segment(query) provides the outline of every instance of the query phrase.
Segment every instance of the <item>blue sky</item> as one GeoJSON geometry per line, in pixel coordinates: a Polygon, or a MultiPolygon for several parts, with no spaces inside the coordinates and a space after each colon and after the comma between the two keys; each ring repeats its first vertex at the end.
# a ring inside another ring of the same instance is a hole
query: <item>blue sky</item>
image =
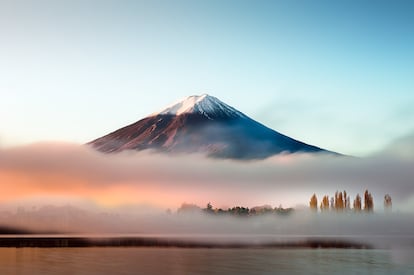
{"type": "Polygon", "coordinates": [[[341,153],[363,156],[380,150],[395,139],[414,132],[414,1],[152,1],[0,1],[0,146],[11,146],[39,141],[52,140],[83,143],[137,120],[183,97],[194,94],[210,93],[268,126],[297,139],[341,153]]]}

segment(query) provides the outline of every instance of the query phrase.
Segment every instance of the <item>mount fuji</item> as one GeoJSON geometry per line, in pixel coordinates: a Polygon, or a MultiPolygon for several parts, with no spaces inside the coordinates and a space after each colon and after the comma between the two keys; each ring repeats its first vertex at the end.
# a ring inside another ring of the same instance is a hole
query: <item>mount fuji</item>
{"type": "Polygon", "coordinates": [[[175,153],[199,153],[206,154],[211,157],[235,159],[263,159],[281,153],[334,153],[296,140],[271,129],[250,118],[241,112],[212,96],[205,94],[198,96],[190,96],[169,106],[160,112],[154,113],[136,122],[90,142],[88,144],[97,150],[106,153],[120,152],[126,150],[138,150],[151,149],[164,152],[175,153]]]}

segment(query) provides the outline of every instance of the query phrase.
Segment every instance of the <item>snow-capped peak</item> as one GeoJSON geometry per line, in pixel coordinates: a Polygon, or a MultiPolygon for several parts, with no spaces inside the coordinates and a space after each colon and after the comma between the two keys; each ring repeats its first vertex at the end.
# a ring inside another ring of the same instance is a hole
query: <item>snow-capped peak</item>
{"type": "Polygon", "coordinates": [[[184,114],[201,114],[205,116],[210,119],[220,116],[235,117],[246,117],[244,114],[238,111],[234,108],[226,104],[215,97],[206,94],[200,95],[195,95],[187,97],[177,102],[170,105],[162,111],[152,114],[153,115],[176,115],[176,116],[184,114]]]}

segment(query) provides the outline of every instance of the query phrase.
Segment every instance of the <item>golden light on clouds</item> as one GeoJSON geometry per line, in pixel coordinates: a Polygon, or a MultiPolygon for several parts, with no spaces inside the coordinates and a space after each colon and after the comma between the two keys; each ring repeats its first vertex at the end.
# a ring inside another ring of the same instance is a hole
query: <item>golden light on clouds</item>
{"type": "Polygon", "coordinates": [[[136,153],[132,152],[109,155],[96,152],[85,146],[69,144],[36,144],[28,146],[5,149],[0,149],[0,181],[1,185],[0,202],[11,202],[35,197],[50,198],[56,200],[68,198],[91,201],[106,207],[115,207],[125,205],[148,205],[163,208],[177,208],[183,203],[195,203],[202,206],[209,202],[218,207],[229,207],[237,205],[253,206],[267,204],[288,207],[300,204],[307,205],[309,197],[314,193],[322,195],[345,189],[352,197],[368,188],[375,196],[377,205],[381,205],[384,194],[391,193],[396,203],[411,199],[414,193],[412,186],[413,170],[413,159],[386,155],[382,155],[365,159],[325,156],[293,155],[283,155],[264,160],[244,162],[210,159],[198,155],[180,156],[168,156],[147,152],[136,153]]]}

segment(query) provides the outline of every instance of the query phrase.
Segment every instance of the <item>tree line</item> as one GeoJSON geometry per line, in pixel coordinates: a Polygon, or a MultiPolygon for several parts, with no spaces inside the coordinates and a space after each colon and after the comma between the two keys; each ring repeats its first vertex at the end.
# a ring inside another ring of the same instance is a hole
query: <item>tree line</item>
{"type": "Polygon", "coordinates": [[[200,212],[209,214],[214,215],[226,215],[243,217],[263,215],[266,214],[270,214],[287,215],[293,212],[295,210],[292,208],[284,208],[281,206],[273,208],[272,206],[268,205],[261,206],[257,206],[252,208],[241,206],[236,206],[226,209],[212,207],[214,206],[209,202],[204,209],[194,204],[189,204],[183,203],[177,211],[179,213],[191,213],[191,212],[195,213],[200,212]]]}
{"type": "MultiPolygon", "coordinates": [[[[340,192],[336,191],[334,196],[330,197],[327,195],[323,196],[319,206],[321,212],[333,210],[340,212],[341,211],[351,210],[351,200],[349,196],[346,191],[340,192]]],[[[362,198],[358,193],[352,203],[352,209],[355,212],[359,212],[363,211],[368,212],[373,212],[374,208],[373,197],[371,193],[367,190],[365,190],[363,200],[364,204],[362,208],[362,198]]],[[[318,211],[318,200],[316,194],[314,193],[311,198],[309,203],[310,205],[310,209],[316,212],[318,211]]],[[[390,195],[386,194],[384,197],[384,206],[385,210],[391,210],[392,206],[392,200],[390,195]]]]}

